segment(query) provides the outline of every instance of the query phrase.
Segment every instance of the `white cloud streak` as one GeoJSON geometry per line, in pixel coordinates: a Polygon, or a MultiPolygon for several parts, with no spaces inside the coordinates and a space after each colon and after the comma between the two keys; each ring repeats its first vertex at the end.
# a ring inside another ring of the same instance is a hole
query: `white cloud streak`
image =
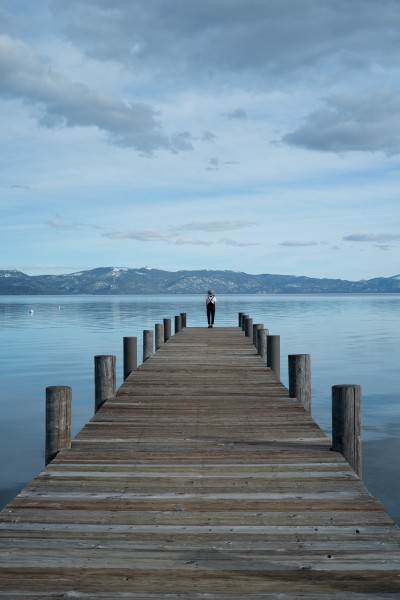
{"type": "Polygon", "coordinates": [[[383,243],[393,241],[400,241],[400,234],[383,233],[379,234],[363,233],[355,233],[344,237],[343,238],[344,241],[349,241],[373,243],[383,243]]]}

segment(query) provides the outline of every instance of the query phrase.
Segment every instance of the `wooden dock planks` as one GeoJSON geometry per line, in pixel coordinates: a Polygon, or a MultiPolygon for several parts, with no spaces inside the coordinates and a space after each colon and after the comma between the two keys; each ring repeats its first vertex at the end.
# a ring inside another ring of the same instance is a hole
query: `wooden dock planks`
{"type": "Polygon", "coordinates": [[[184,328],[144,363],[97,413],[73,441],[71,450],[63,451],[0,514],[0,598],[200,599],[297,599],[400,598],[400,531],[339,453],[331,452],[331,442],[263,362],[240,328],[184,328]]]}

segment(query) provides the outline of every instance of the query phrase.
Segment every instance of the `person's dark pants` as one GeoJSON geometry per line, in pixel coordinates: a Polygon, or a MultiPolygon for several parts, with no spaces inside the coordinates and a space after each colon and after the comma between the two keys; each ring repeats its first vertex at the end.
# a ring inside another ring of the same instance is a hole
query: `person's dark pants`
{"type": "Polygon", "coordinates": [[[208,325],[212,325],[214,324],[215,312],[215,304],[211,303],[210,303],[208,304],[207,305],[207,315],[208,325]]]}

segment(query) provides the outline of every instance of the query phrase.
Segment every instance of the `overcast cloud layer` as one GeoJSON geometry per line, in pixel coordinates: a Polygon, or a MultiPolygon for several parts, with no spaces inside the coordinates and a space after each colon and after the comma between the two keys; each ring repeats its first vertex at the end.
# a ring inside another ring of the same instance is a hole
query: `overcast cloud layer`
{"type": "Polygon", "coordinates": [[[400,162],[400,3],[388,0],[282,0],[114,0],[3,0],[0,9],[0,152],[0,193],[2,257],[0,268],[16,268],[28,273],[68,272],[100,266],[151,266],[170,270],[204,268],[357,279],[400,274],[399,166],[400,162]]]}

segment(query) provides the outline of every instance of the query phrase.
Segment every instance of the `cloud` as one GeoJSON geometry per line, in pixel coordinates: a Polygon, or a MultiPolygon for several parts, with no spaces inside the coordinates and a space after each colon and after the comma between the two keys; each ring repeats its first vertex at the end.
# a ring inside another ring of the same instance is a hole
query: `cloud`
{"type": "Polygon", "coordinates": [[[309,247],[323,245],[325,245],[329,242],[323,241],[284,241],[279,244],[280,246],[293,247],[309,247]]]}
{"type": "Polygon", "coordinates": [[[400,234],[392,234],[386,233],[379,234],[359,233],[355,233],[344,237],[343,238],[344,241],[368,242],[379,243],[383,243],[393,241],[400,241],[400,234]]]}
{"type": "Polygon", "coordinates": [[[208,221],[204,222],[192,222],[181,225],[175,228],[178,231],[186,230],[187,231],[199,231],[216,232],[234,230],[247,228],[256,225],[256,222],[244,221],[208,221]]]}
{"type": "Polygon", "coordinates": [[[323,100],[323,107],[308,114],[302,124],[295,130],[283,136],[282,141],[288,144],[314,150],[334,152],[366,151],[370,152],[381,151],[389,156],[400,154],[400,114],[398,102],[398,92],[391,90],[362,96],[357,93],[333,96],[323,100]]]}
{"type": "Polygon", "coordinates": [[[227,238],[223,238],[219,240],[219,243],[222,244],[230,246],[239,247],[256,246],[260,245],[259,243],[239,242],[238,241],[227,238]]]}
{"type": "Polygon", "coordinates": [[[380,0],[378,10],[376,0],[303,0],[268,0],[206,0],[191,2],[184,0],[134,0],[72,0],[61,2],[52,0],[51,7],[66,37],[75,39],[88,55],[103,60],[112,60],[130,67],[152,67],[166,80],[191,77],[193,84],[202,85],[205,78],[223,81],[230,75],[236,77],[250,73],[254,77],[258,76],[260,85],[269,85],[271,80],[277,82],[302,72],[319,78],[339,72],[343,66],[357,71],[375,66],[396,64],[400,16],[396,1],[380,0]]]}
{"type": "Polygon", "coordinates": [[[103,234],[103,238],[104,237],[114,240],[128,239],[147,242],[154,241],[168,241],[176,235],[171,232],[159,230],[151,230],[145,229],[143,230],[139,230],[123,232],[108,232],[103,234]]]}
{"type": "Polygon", "coordinates": [[[175,241],[175,245],[193,245],[208,246],[212,245],[212,242],[208,242],[203,240],[196,239],[198,238],[184,237],[186,238],[179,238],[179,239],[175,241]]]}
{"type": "Polygon", "coordinates": [[[233,111],[229,113],[227,115],[229,119],[240,120],[245,120],[247,119],[247,115],[246,111],[242,108],[238,108],[233,111]]]}
{"type": "Polygon", "coordinates": [[[66,230],[87,229],[91,229],[100,230],[104,228],[96,225],[84,223],[77,222],[69,223],[62,223],[59,219],[55,218],[46,222],[46,224],[51,228],[59,230],[66,230]]]}
{"type": "Polygon", "coordinates": [[[0,94],[7,99],[22,99],[25,104],[36,108],[39,125],[49,128],[96,127],[106,134],[106,138],[110,144],[122,147],[131,147],[143,154],[150,155],[157,150],[166,150],[175,152],[192,150],[192,135],[188,132],[175,133],[170,136],[165,134],[155,110],[145,103],[129,103],[115,97],[99,93],[82,83],[75,83],[55,72],[48,65],[44,65],[30,48],[23,42],[5,35],[0,35],[0,94]]]}

